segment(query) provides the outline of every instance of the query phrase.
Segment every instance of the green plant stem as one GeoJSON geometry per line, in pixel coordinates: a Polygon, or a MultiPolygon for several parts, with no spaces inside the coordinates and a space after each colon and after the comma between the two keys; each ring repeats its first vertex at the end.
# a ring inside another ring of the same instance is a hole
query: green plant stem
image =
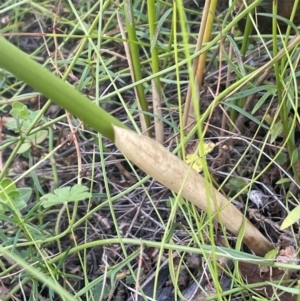
{"type": "MultiPolygon", "coordinates": [[[[56,165],[55,159],[53,154],[50,158],[50,163],[51,165],[53,178],[54,188],[58,188],[59,186],[59,182],[56,165]]],[[[49,140],[48,138],[49,144],[49,153],[51,153],[53,149],[53,142],[54,140],[53,135],[53,131],[51,127],[48,128],[49,134],[49,140]]]]}
{"type": "Polygon", "coordinates": [[[77,91],[71,86],[67,84],[42,66],[33,60],[26,54],[15,47],[3,38],[0,38],[0,47],[1,51],[0,60],[0,66],[13,74],[38,91],[40,91],[48,98],[55,101],[57,104],[73,114],[83,121],[84,123],[89,125],[111,140],[114,141],[114,134],[112,126],[113,125],[124,128],[128,128],[125,125],[102,109],[94,104],[88,99],[77,91]]]}
{"type": "MultiPolygon", "coordinates": [[[[253,23],[252,25],[253,13],[255,8],[251,8],[253,9],[249,10],[246,21],[246,23],[244,31],[244,38],[242,42],[241,50],[242,58],[244,59],[248,48],[249,42],[249,38],[253,30],[253,23]]],[[[234,124],[235,120],[236,121],[238,113],[237,112],[235,109],[231,109],[230,112],[230,117],[234,124]]],[[[243,107],[245,102],[245,98],[241,98],[241,99],[237,100],[239,99],[234,100],[233,104],[234,104],[240,107],[243,107]]],[[[233,128],[233,126],[231,123],[230,125],[230,130],[234,129],[233,128]]],[[[256,3],[259,4],[260,2],[256,3]]]]}
{"type": "MultiPolygon", "coordinates": [[[[148,19],[150,38],[151,48],[150,46],[151,55],[151,59],[152,73],[155,74],[159,72],[159,59],[157,43],[157,35],[156,35],[158,28],[155,7],[156,1],[152,0],[147,0],[148,15],[148,19]]],[[[156,77],[152,82],[152,91],[153,113],[157,115],[154,120],[155,128],[155,134],[156,140],[163,144],[164,141],[163,124],[160,118],[162,114],[161,110],[162,104],[162,99],[161,94],[162,90],[161,87],[160,78],[156,77]]]]}
{"type": "MultiPolygon", "coordinates": [[[[281,73],[284,72],[283,67],[286,61],[285,56],[283,56],[280,61],[276,61],[274,64],[275,76],[276,78],[277,94],[279,106],[279,114],[281,122],[284,135],[286,139],[287,147],[289,155],[289,158],[292,158],[293,152],[296,148],[293,137],[291,137],[291,131],[289,119],[289,114],[287,100],[285,95],[284,97],[284,88],[282,82],[283,77],[281,73]]],[[[272,22],[272,30],[273,52],[274,57],[278,52],[277,24],[277,19],[273,17],[272,22]]],[[[294,178],[297,184],[299,184],[300,180],[295,163],[292,167],[294,178]]],[[[276,0],[273,4],[273,14],[277,16],[277,10],[278,6],[276,0]]]]}
{"type": "MultiPolygon", "coordinates": [[[[138,48],[139,43],[137,39],[134,20],[133,16],[133,12],[131,0],[127,1],[124,1],[125,9],[126,22],[126,26],[128,33],[128,42],[130,50],[131,57],[134,75],[134,81],[138,81],[142,79],[142,74],[141,70],[142,70],[140,62],[139,47],[138,48]]],[[[140,105],[143,112],[149,112],[148,106],[145,94],[143,85],[139,83],[136,87],[140,105]]],[[[148,129],[151,127],[151,123],[149,115],[143,113],[146,125],[148,129]]],[[[150,129],[148,132],[151,137],[150,129]]]]}
{"type": "MultiPolygon", "coordinates": [[[[59,282],[52,280],[56,278],[52,278],[52,279],[41,272],[40,268],[37,268],[29,264],[24,260],[18,256],[14,255],[14,254],[7,251],[5,251],[3,247],[0,247],[0,251],[4,254],[13,261],[17,263],[22,268],[26,269],[26,272],[34,278],[38,279],[44,283],[46,285],[52,289],[60,296],[65,300],[69,300],[72,301],[76,300],[70,293],[62,288],[58,283],[59,282]]],[[[26,280],[26,277],[23,281],[27,280],[28,278],[26,280]]],[[[11,293],[7,295],[11,296],[11,293]]]]}
{"type": "MultiPolygon", "coordinates": [[[[78,117],[84,122],[91,126],[109,139],[114,140],[114,135],[111,124],[125,128],[126,126],[95,105],[88,99],[82,95],[77,91],[30,58],[29,56],[18,49],[3,38],[0,38],[0,66],[18,77],[25,82],[51,99],[59,105],[78,117]]],[[[200,51],[190,56],[189,60],[194,58],[207,50],[218,42],[221,36],[226,34],[231,28],[232,24],[230,24],[209,43],[203,47],[200,51]]],[[[242,84],[246,79],[239,81],[220,94],[212,105],[216,105],[229,91],[232,91],[242,84]]],[[[147,78],[149,80],[163,74],[175,70],[175,65],[147,78]]],[[[234,21],[235,24],[245,16],[247,12],[242,12],[234,21]]],[[[263,67],[246,76],[248,81],[258,71],[262,71],[263,67]]],[[[187,63],[187,58],[178,64],[179,68],[187,63]]],[[[296,38],[293,44],[293,48],[300,42],[300,38],[296,38]]],[[[134,85],[143,83],[142,79],[134,85]]],[[[250,8],[255,6],[251,3],[250,8]]],[[[111,93],[106,97],[111,96],[111,93]]],[[[121,88],[119,91],[122,92],[121,88]]]]}
{"type": "MultiPolygon", "coordinates": [[[[271,262],[266,261],[261,257],[240,251],[224,247],[216,247],[216,256],[231,259],[241,260],[242,261],[252,263],[258,263],[261,265],[267,265],[271,262]]],[[[79,252],[85,249],[89,249],[94,247],[101,246],[109,245],[120,244],[120,238],[111,238],[107,239],[101,239],[93,241],[88,242],[85,244],[79,245],[75,247],[69,248],[66,252],[60,253],[56,256],[52,258],[48,259],[48,264],[50,265],[55,263],[62,259],[66,254],[71,255],[75,253],[79,252]]],[[[212,250],[212,246],[208,245],[202,245],[195,247],[190,247],[182,245],[178,245],[169,243],[164,243],[164,249],[168,249],[180,252],[190,252],[196,254],[204,254],[210,255],[212,250]]],[[[122,244],[127,245],[147,246],[154,247],[160,249],[161,247],[161,241],[153,241],[141,239],[129,238],[122,238],[122,244]]],[[[12,254],[10,250],[12,246],[0,247],[1,252],[5,254],[12,254]]],[[[274,266],[282,267],[286,266],[289,267],[291,266],[288,264],[279,263],[274,266]]],[[[295,266],[295,269],[300,270],[300,266],[295,266]]],[[[15,245],[17,246],[25,244],[24,243],[20,244],[15,245]]]]}
{"type": "MultiPolygon", "coordinates": [[[[157,22],[155,14],[155,2],[152,0],[148,0],[148,20],[150,36],[151,48],[151,55],[152,71],[154,74],[159,72],[159,63],[158,50],[156,41],[155,37],[156,23],[157,22]]],[[[159,77],[156,77],[154,80],[159,91],[161,90],[159,77]]]]}

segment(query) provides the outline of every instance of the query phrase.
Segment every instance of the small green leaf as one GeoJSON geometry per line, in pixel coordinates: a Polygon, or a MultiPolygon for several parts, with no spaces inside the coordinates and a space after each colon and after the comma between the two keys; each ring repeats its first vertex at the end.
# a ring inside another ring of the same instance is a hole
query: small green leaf
{"type": "Polygon", "coordinates": [[[16,190],[16,187],[12,180],[9,178],[4,178],[0,183],[0,184],[2,188],[7,190],[8,191],[12,191],[16,190]]]}
{"type": "Polygon", "coordinates": [[[46,139],[48,135],[48,131],[46,130],[41,130],[27,137],[22,145],[19,149],[17,153],[20,154],[25,152],[30,149],[32,145],[37,145],[44,141],[46,139]]]}
{"type": "MultiPolygon", "coordinates": [[[[169,200],[168,199],[166,203],[167,207],[171,207],[173,203],[174,205],[176,201],[176,198],[170,197],[169,200]]],[[[183,205],[185,204],[185,200],[181,197],[179,197],[178,201],[177,199],[178,203],[178,204],[183,205]]]]}
{"type": "Polygon", "coordinates": [[[35,145],[37,145],[44,141],[44,140],[48,135],[48,131],[46,130],[41,130],[39,131],[34,134],[29,136],[26,140],[28,139],[31,142],[35,145]]]}
{"type": "Polygon", "coordinates": [[[19,112],[19,110],[17,109],[11,109],[10,113],[12,117],[13,116],[14,118],[18,118],[19,112]]]}
{"type": "Polygon", "coordinates": [[[88,193],[88,188],[82,185],[77,184],[72,187],[65,187],[54,190],[54,192],[49,194],[44,195],[41,199],[42,201],[42,205],[46,208],[56,205],[61,204],[72,201],[79,201],[91,197],[91,193],[89,191],[88,193]]]}
{"type": "Polygon", "coordinates": [[[15,117],[13,118],[17,118],[19,117],[19,113],[22,109],[24,105],[23,104],[18,102],[14,102],[12,106],[12,108],[10,112],[11,116],[15,117]]]}
{"type": "Polygon", "coordinates": [[[14,200],[14,207],[19,210],[25,208],[26,206],[26,202],[25,202],[21,199],[16,199],[18,200],[14,200]]]}
{"type": "Polygon", "coordinates": [[[43,239],[44,237],[43,233],[41,233],[40,229],[38,227],[30,225],[31,224],[26,224],[26,228],[30,231],[31,235],[36,239],[43,239]]]}
{"type": "Polygon", "coordinates": [[[19,113],[19,118],[22,120],[27,120],[29,116],[29,109],[28,111],[27,107],[25,107],[21,109],[19,113]]]}
{"type": "Polygon", "coordinates": [[[292,225],[300,219],[300,204],[299,206],[295,207],[287,216],[284,220],[280,228],[280,230],[283,230],[292,225]]]}
{"type": "Polygon", "coordinates": [[[10,208],[9,210],[18,209],[18,210],[23,208],[26,206],[26,202],[21,198],[21,194],[19,190],[11,179],[7,178],[4,178],[0,183],[0,202],[1,200],[0,209],[0,213],[4,213],[10,208]]]}
{"type": "Polygon", "coordinates": [[[18,210],[22,209],[26,207],[26,202],[23,201],[20,197],[20,193],[17,191],[13,191],[15,192],[11,192],[8,194],[9,200],[6,200],[6,202],[12,210],[14,209],[18,209],[18,210]]]}
{"type": "Polygon", "coordinates": [[[299,157],[299,153],[297,148],[295,148],[292,153],[291,161],[290,166],[294,166],[296,162],[297,162],[299,157]]]}
{"type": "Polygon", "coordinates": [[[238,178],[231,178],[226,185],[227,188],[231,190],[236,191],[240,190],[245,187],[247,183],[246,182],[244,179],[238,178]]]}
{"type": "Polygon", "coordinates": [[[292,182],[291,181],[291,179],[287,178],[283,178],[279,180],[276,182],[276,185],[284,184],[292,182]]]}
{"type": "Polygon", "coordinates": [[[20,195],[20,198],[26,203],[28,202],[32,194],[32,189],[28,187],[24,187],[22,188],[18,188],[18,191],[20,195]]]}
{"type": "Polygon", "coordinates": [[[13,109],[21,110],[25,107],[27,106],[20,102],[14,102],[12,106],[13,109]]]}
{"type": "Polygon", "coordinates": [[[270,130],[271,134],[270,143],[273,143],[282,132],[283,128],[282,124],[280,121],[278,122],[274,125],[271,128],[271,132],[270,130]]]}
{"type": "MultiPolygon", "coordinates": [[[[269,85],[265,87],[267,88],[265,89],[271,89],[268,91],[264,92],[262,97],[257,101],[251,113],[253,115],[265,104],[267,99],[271,97],[269,96],[275,95],[276,87],[275,85],[269,85]]],[[[255,93],[257,93],[256,91],[255,93]]]]}
{"type": "MultiPolygon", "coordinates": [[[[28,117],[24,120],[23,121],[22,125],[22,129],[26,129],[25,130],[30,126],[32,122],[38,114],[39,114],[40,110],[37,110],[33,112],[28,110],[28,117]]],[[[15,131],[19,131],[18,126],[16,118],[20,119],[19,115],[18,117],[19,111],[19,109],[16,113],[16,117],[14,118],[9,118],[9,120],[5,125],[7,128],[15,131]]],[[[16,112],[12,110],[11,109],[11,114],[12,116],[12,112],[16,112]]]]}
{"type": "Polygon", "coordinates": [[[11,179],[7,178],[4,178],[0,183],[0,199],[5,200],[3,201],[8,201],[9,199],[9,193],[11,193],[17,190],[16,186],[11,179]]]}
{"type": "Polygon", "coordinates": [[[279,164],[282,165],[287,161],[287,154],[282,152],[280,152],[280,153],[277,157],[275,161],[279,164]]]}
{"type": "Polygon", "coordinates": [[[100,282],[101,283],[99,283],[93,287],[92,288],[91,293],[92,291],[92,295],[94,299],[95,300],[101,300],[100,296],[103,299],[107,298],[110,294],[112,289],[108,284],[100,282]]]}
{"type": "Polygon", "coordinates": [[[266,253],[267,254],[263,257],[266,259],[273,260],[275,260],[276,257],[279,251],[280,247],[278,245],[277,247],[273,249],[266,253]]]}
{"type": "Polygon", "coordinates": [[[28,119],[29,115],[30,114],[28,109],[27,106],[19,102],[14,102],[12,106],[12,111],[11,109],[10,113],[14,118],[18,118],[22,120],[24,120],[28,119]]]}
{"type": "Polygon", "coordinates": [[[127,277],[125,283],[126,281],[126,284],[130,285],[135,283],[136,282],[137,274],[139,273],[140,277],[144,275],[144,268],[140,268],[139,272],[138,273],[138,269],[137,269],[134,271],[134,275],[130,275],[127,277]]]}
{"type": "Polygon", "coordinates": [[[17,190],[15,191],[9,192],[8,195],[9,199],[15,203],[16,202],[20,199],[20,194],[17,190]]]}
{"type": "Polygon", "coordinates": [[[31,146],[30,143],[28,143],[24,142],[18,150],[17,153],[20,154],[24,153],[28,150],[29,150],[31,146]]]}

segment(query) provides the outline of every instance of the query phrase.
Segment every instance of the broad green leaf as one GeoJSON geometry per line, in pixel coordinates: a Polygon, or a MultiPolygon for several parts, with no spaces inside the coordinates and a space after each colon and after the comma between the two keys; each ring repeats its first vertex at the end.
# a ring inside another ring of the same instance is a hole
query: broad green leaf
{"type": "Polygon", "coordinates": [[[284,220],[280,228],[280,230],[283,230],[292,225],[300,219],[300,204],[299,206],[295,207],[287,216],[284,220]]]}
{"type": "Polygon", "coordinates": [[[91,193],[89,191],[88,193],[88,188],[82,185],[77,184],[72,187],[65,187],[57,189],[52,193],[47,194],[42,197],[41,196],[42,204],[45,208],[56,205],[61,204],[72,201],[79,201],[91,197],[91,193]]]}

